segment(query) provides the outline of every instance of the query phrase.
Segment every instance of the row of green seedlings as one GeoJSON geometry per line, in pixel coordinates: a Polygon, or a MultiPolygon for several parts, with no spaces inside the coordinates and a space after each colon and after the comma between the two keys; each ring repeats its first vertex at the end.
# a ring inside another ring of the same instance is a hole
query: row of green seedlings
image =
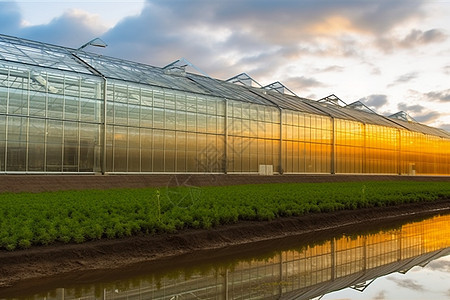
{"type": "Polygon", "coordinates": [[[128,189],[103,191],[61,192],[37,194],[18,194],[0,195],[0,248],[9,250],[24,249],[37,245],[46,245],[54,243],[78,243],[105,238],[118,238],[140,234],[170,233],[187,228],[201,228],[206,229],[220,225],[235,223],[241,220],[270,220],[280,217],[297,216],[309,213],[329,212],[346,209],[393,205],[409,202],[430,201],[440,198],[450,197],[450,185],[406,183],[402,184],[382,183],[347,183],[343,184],[277,184],[232,186],[228,187],[178,188],[164,190],[150,189],[128,189]]]}

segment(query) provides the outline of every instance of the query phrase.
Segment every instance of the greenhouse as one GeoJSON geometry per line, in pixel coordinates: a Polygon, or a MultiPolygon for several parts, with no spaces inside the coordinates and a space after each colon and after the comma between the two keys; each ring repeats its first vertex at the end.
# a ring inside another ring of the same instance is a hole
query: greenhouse
{"type": "Polygon", "coordinates": [[[223,80],[212,78],[200,72],[187,72],[185,68],[192,66],[187,60],[181,59],[162,68],[95,54],[81,49],[73,49],[4,35],[0,35],[0,174],[87,173],[113,174],[130,173],[257,173],[262,174],[305,173],[354,173],[416,175],[450,175],[450,133],[415,122],[402,112],[386,117],[373,112],[360,102],[345,105],[335,94],[319,100],[300,98],[278,81],[263,87],[245,73],[223,80]]]}

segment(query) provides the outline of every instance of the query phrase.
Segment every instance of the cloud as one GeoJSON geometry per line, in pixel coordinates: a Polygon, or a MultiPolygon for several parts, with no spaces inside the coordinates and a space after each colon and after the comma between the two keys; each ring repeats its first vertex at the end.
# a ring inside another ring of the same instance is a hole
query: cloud
{"type": "Polygon", "coordinates": [[[380,291],[375,295],[373,299],[376,300],[382,300],[386,299],[386,292],[387,291],[383,290],[381,291],[380,291]]]}
{"type": "Polygon", "coordinates": [[[448,75],[450,75],[450,66],[445,66],[444,68],[443,66],[444,73],[448,75]]]}
{"type": "Polygon", "coordinates": [[[402,287],[410,290],[419,291],[423,291],[426,289],[421,285],[416,282],[416,281],[409,279],[401,279],[394,277],[388,277],[388,279],[394,282],[400,287],[402,287]]]}
{"type": "MultiPolygon", "coordinates": [[[[148,0],[140,15],[125,18],[108,31],[98,16],[79,11],[69,11],[53,20],[50,24],[20,28],[21,18],[16,4],[12,3],[8,10],[2,9],[0,13],[5,15],[0,22],[11,26],[11,31],[21,36],[41,41],[73,47],[77,47],[94,37],[99,36],[107,42],[109,47],[102,50],[102,54],[146,63],[158,66],[163,66],[183,56],[195,64],[202,62],[201,68],[214,77],[225,78],[237,73],[246,72],[262,77],[272,76],[279,66],[302,57],[347,57],[351,58],[363,56],[364,49],[359,38],[366,36],[377,37],[411,19],[422,15],[422,3],[418,1],[402,0],[360,1],[348,0],[338,1],[282,0],[278,1],[260,0],[235,1],[181,0],[148,0]]],[[[440,35],[436,32],[411,35],[410,40],[433,40],[440,35]]]]}
{"type": "Polygon", "coordinates": [[[418,77],[418,73],[416,72],[409,72],[411,73],[404,74],[400,76],[396,79],[392,83],[388,85],[388,87],[392,87],[397,85],[407,83],[413,80],[418,77]]]}
{"type": "Polygon", "coordinates": [[[450,123],[446,123],[448,124],[442,124],[438,127],[450,133],[450,123]]]}
{"type": "Polygon", "coordinates": [[[333,65],[322,69],[317,69],[316,72],[322,72],[326,73],[331,72],[341,72],[345,71],[345,68],[341,66],[337,65],[333,65]]]}
{"type": "Polygon", "coordinates": [[[99,17],[80,10],[73,9],[54,19],[49,24],[34,26],[24,26],[18,5],[17,3],[8,1],[9,2],[0,2],[0,27],[2,30],[2,34],[7,34],[39,41],[73,47],[77,47],[106,31],[107,27],[102,25],[103,24],[99,17]]]}
{"type": "Polygon", "coordinates": [[[450,89],[448,89],[448,90],[432,92],[425,93],[424,96],[427,97],[428,100],[438,102],[450,102],[450,89]]]}
{"type": "Polygon", "coordinates": [[[376,94],[375,95],[371,95],[360,99],[358,100],[362,102],[366,105],[371,108],[378,109],[388,103],[387,97],[386,95],[376,94]]]}
{"type": "Polygon", "coordinates": [[[81,10],[73,9],[68,11],[61,16],[52,20],[49,24],[27,27],[21,29],[21,36],[26,38],[35,39],[44,42],[58,44],[70,47],[77,48],[93,38],[99,36],[107,29],[103,26],[99,16],[90,14],[81,10]]]}
{"type": "Polygon", "coordinates": [[[319,87],[324,86],[324,84],[316,79],[311,77],[300,76],[298,77],[291,77],[285,80],[286,84],[291,90],[295,90],[302,94],[303,94],[311,88],[314,87],[319,87]]]}
{"type": "Polygon", "coordinates": [[[435,121],[439,119],[442,115],[441,113],[433,111],[419,115],[417,115],[413,118],[420,123],[425,123],[425,124],[434,122],[435,121]]]}
{"type": "Polygon", "coordinates": [[[445,113],[434,111],[432,111],[425,107],[417,104],[409,105],[406,103],[401,102],[397,106],[399,110],[404,111],[413,117],[417,122],[427,124],[432,123],[436,121],[446,113],[444,112],[445,113]]]}
{"type": "Polygon", "coordinates": [[[417,47],[424,46],[435,43],[439,43],[443,42],[448,39],[448,35],[443,31],[437,28],[424,31],[417,29],[413,29],[404,37],[400,38],[392,34],[385,34],[378,37],[376,41],[376,45],[382,50],[387,53],[393,52],[394,50],[401,49],[417,49],[417,47]]]}
{"type": "Polygon", "coordinates": [[[426,108],[420,105],[409,105],[405,103],[402,102],[397,105],[397,106],[399,110],[404,111],[408,113],[416,113],[418,114],[423,112],[426,108]]]}
{"type": "Polygon", "coordinates": [[[262,77],[272,74],[277,65],[302,56],[315,56],[357,57],[362,55],[358,35],[376,36],[401,24],[407,20],[422,14],[421,2],[405,0],[397,1],[311,1],[307,0],[299,1],[280,0],[275,2],[267,0],[229,1],[216,1],[196,0],[192,1],[170,0],[148,0],[147,5],[139,16],[127,18],[106,33],[103,38],[111,45],[106,54],[160,66],[184,56],[191,62],[208,62],[200,67],[213,76],[223,72],[224,67],[229,70],[228,75],[244,72],[255,74],[262,77]],[[279,58],[270,58],[279,54],[279,58]]]}
{"type": "Polygon", "coordinates": [[[17,3],[8,1],[9,2],[0,2],[0,27],[3,34],[13,35],[17,35],[17,33],[21,25],[21,16],[19,7],[17,3]]]}
{"type": "MultiPolygon", "coordinates": [[[[366,9],[358,18],[358,25],[364,28],[368,28],[372,31],[378,34],[382,34],[398,26],[403,24],[407,21],[415,18],[422,17],[424,13],[422,9],[422,1],[383,1],[362,1],[366,9]]],[[[354,1],[350,1],[350,3],[354,3],[354,1]]]]}
{"type": "Polygon", "coordinates": [[[442,32],[441,30],[437,29],[432,29],[424,32],[420,30],[414,29],[399,43],[402,47],[407,48],[411,48],[415,47],[419,45],[423,45],[431,43],[441,42],[447,40],[447,35],[442,32]]]}
{"type": "MultiPolygon", "coordinates": [[[[446,273],[450,273],[450,261],[444,260],[440,260],[436,261],[433,261],[429,263],[426,267],[434,271],[438,271],[446,273]]],[[[449,125],[448,123],[447,125],[449,125]]]]}
{"type": "Polygon", "coordinates": [[[417,78],[418,74],[415,72],[411,73],[409,73],[402,75],[397,78],[395,82],[398,83],[405,83],[410,81],[416,78],[417,78]]]}

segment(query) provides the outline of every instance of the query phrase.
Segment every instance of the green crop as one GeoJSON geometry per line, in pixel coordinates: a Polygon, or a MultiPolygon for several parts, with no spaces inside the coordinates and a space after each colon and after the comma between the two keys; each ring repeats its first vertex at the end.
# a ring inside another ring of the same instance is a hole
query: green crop
{"type": "Polygon", "coordinates": [[[36,193],[0,193],[0,249],[14,250],[55,243],[78,243],[106,238],[118,238],[140,234],[170,233],[187,228],[201,228],[206,229],[221,225],[235,223],[241,220],[271,220],[276,218],[323,212],[395,205],[405,203],[431,201],[450,198],[450,182],[399,182],[388,182],[316,183],[243,185],[215,187],[182,187],[162,189],[155,188],[67,191],[36,193]]]}

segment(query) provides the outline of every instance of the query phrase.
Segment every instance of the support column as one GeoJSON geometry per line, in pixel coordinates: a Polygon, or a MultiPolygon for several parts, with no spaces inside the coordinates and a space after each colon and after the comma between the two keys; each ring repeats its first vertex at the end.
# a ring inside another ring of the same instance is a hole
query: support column
{"type": "Polygon", "coordinates": [[[399,128],[398,130],[398,167],[397,172],[398,170],[398,175],[400,175],[402,174],[401,153],[401,132],[399,128]]]}
{"type": "Polygon", "coordinates": [[[283,149],[283,118],[282,109],[283,108],[279,107],[280,115],[280,146],[279,153],[280,151],[279,158],[279,173],[281,176],[284,172],[283,167],[283,157],[282,153],[283,149]]]}
{"type": "Polygon", "coordinates": [[[223,289],[223,293],[222,297],[224,300],[228,300],[229,298],[228,288],[229,282],[228,274],[229,274],[228,268],[226,268],[225,272],[223,276],[224,276],[223,289]]]}
{"type": "Polygon", "coordinates": [[[335,244],[335,240],[334,237],[331,241],[331,245],[330,250],[331,254],[331,281],[334,281],[336,276],[336,255],[335,244]]]}
{"type": "Polygon", "coordinates": [[[102,151],[102,158],[101,171],[102,175],[106,175],[106,170],[107,150],[106,144],[107,142],[107,79],[103,76],[102,76],[104,84],[103,91],[103,101],[104,105],[103,110],[103,137],[102,135],[103,140],[102,151]]]}
{"type": "Polygon", "coordinates": [[[362,173],[366,173],[367,167],[367,152],[366,154],[367,149],[366,140],[367,140],[366,133],[366,125],[367,124],[363,123],[363,148],[362,169],[362,173]]]}
{"type": "Polygon", "coordinates": [[[225,114],[224,119],[224,157],[223,161],[224,165],[224,174],[227,174],[228,172],[228,102],[226,98],[224,100],[224,110],[225,114]]]}
{"type": "Polygon", "coordinates": [[[335,169],[335,153],[336,153],[335,149],[336,145],[335,128],[335,121],[334,117],[330,116],[332,123],[332,133],[331,158],[331,174],[335,174],[336,170],[335,169]]]}

